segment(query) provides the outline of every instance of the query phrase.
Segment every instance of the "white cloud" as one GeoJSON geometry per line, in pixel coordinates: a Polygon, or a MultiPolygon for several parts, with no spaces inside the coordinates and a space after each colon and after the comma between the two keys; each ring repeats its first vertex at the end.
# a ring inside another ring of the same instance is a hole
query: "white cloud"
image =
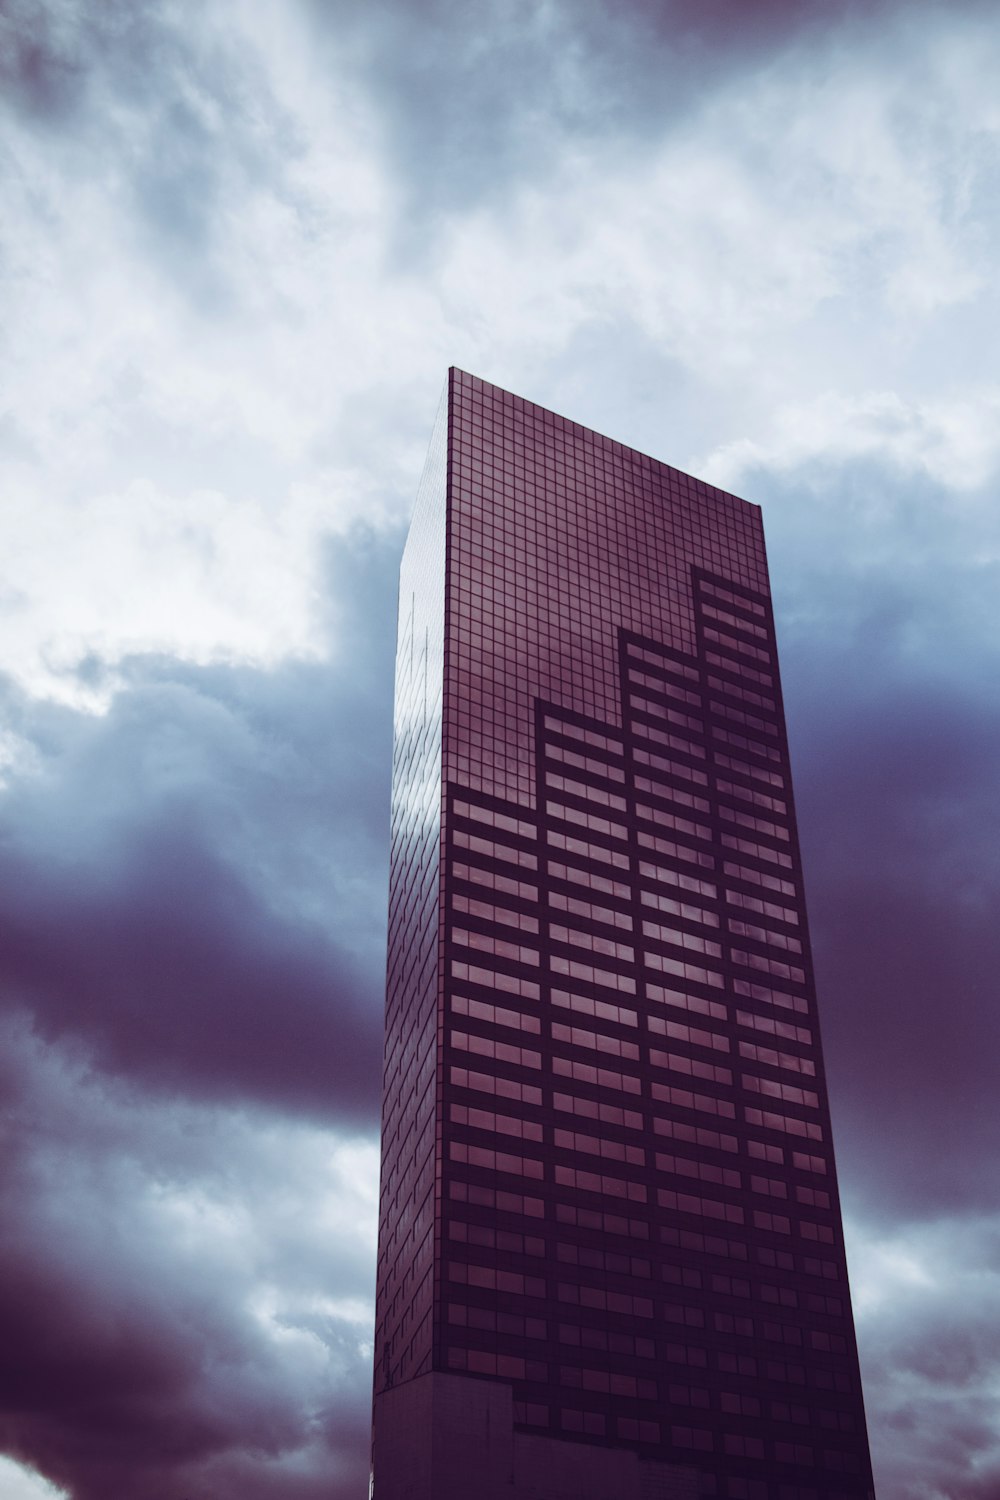
{"type": "Polygon", "coordinates": [[[218,490],[165,493],[150,478],[135,478],[120,492],[82,497],[72,504],[48,503],[37,490],[7,497],[9,593],[4,667],[28,689],[85,707],[106,701],[107,682],[92,685],[73,674],[91,655],[112,666],[128,652],[166,652],[191,661],[244,660],[266,668],[289,656],[307,658],[318,653],[320,536],[330,529],[337,499],[298,489],[283,508],[258,496],[228,495],[218,490]]]}
{"type": "Polygon", "coordinates": [[[816,460],[827,466],[863,459],[888,463],[903,471],[921,472],[937,483],[959,492],[980,489],[1000,470],[1000,387],[993,385],[922,399],[905,397],[890,389],[855,396],[829,392],[805,403],[792,402],[777,409],[768,435],[756,440],[746,438],[723,446],[703,460],[698,472],[720,486],[738,489],[744,477],[758,470],[785,473],[816,460]]]}
{"type": "Polygon", "coordinates": [[[856,1221],[845,1221],[852,1286],[852,1300],[858,1322],[862,1323],[900,1293],[917,1295],[921,1290],[932,1291],[937,1287],[942,1268],[929,1263],[927,1247],[921,1243],[919,1248],[910,1232],[884,1232],[868,1230],[856,1221]]]}
{"type": "MultiPolygon", "coordinates": [[[[246,660],[263,666],[318,650],[317,574],[322,538],[362,517],[374,523],[398,510],[398,453],[384,443],[363,468],[334,454],[344,402],[377,375],[365,353],[385,354],[369,336],[380,280],[371,273],[386,225],[376,164],[366,154],[352,109],[311,117],[321,90],[299,97],[294,120],[263,77],[253,109],[241,98],[230,122],[212,118],[222,107],[192,60],[193,76],[175,80],[167,101],[105,97],[98,82],[86,128],[100,138],[100,151],[81,160],[77,142],[38,137],[25,126],[11,130],[5,303],[8,369],[0,476],[6,548],[2,596],[9,624],[0,663],[32,691],[94,707],[107,693],[73,680],[72,670],[92,654],[112,664],[131,651],[168,651],[188,660],[246,660]],[[149,186],[177,98],[205,116],[214,181],[205,186],[191,162],[186,191],[204,194],[205,233],[174,246],[162,226],[142,224],[135,193],[149,186]],[[263,157],[251,173],[242,159],[254,149],[263,157]]],[[[249,89],[262,64],[236,30],[229,64],[249,89]]]]}
{"type": "Polygon", "coordinates": [[[19,1464],[11,1458],[0,1457],[0,1490],[5,1500],[69,1500],[68,1492],[51,1484],[33,1470],[19,1464]]]}
{"type": "Polygon", "coordinates": [[[629,137],[574,148],[566,135],[546,178],[440,220],[415,261],[399,250],[399,187],[388,173],[375,109],[334,49],[319,66],[294,11],[208,9],[150,96],[124,98],[111,69],[95,76],[77,137],[42,137],[23,124],[8,135],[6,457],[0,467],[6,535],[4,667],[33,691],[96,707],[108,692],[73,680],[73,669],[92,654],[111,664],[133,650],[270,664],[317,649],[316,560],[323,535],[356,519],[395,520],[408,509],[441,376],[453,360],[559,406],[564,392],[586,420],[617,412],[621,437],[686,464],[708,451],[712,476],[736,475],[750,462],[789,464],[807,452],[884,453],[960,484],[974,485],[996,464],[996,387],[936,368],[934,351],[958,352],[968,304],[992,315],[990,224],[982,195],[996,134],[996,38],[957,27],[945,43],[933,29],[894,37],[908,67],[888,67],[888,43],[874,35],[868,51],[791,53],[712,96],[699,113],[638,145],[629,137]],[[687,429],[655,403],[624,409],[615,394],[638,351],[651,345],[685,375],[676,403],[687,429]],[[563,356],[586,331],[601,331],[612,359],[583,372],[563,356]]]}
{"type": "Polygon", "coordinates": [[[948,1500],[954,1496],[993,1494],[1000,1477],[1000,1432],[997,1427],[1000,1380],[997,1335],[1000,1325],[1000,1275],[995,1254],[1000,1238],[1000,1217],[966,1215],[897,1224],[888,1228],[848,1223],[853,1295],[878,1493],[885,1500],[948,1500]]]}

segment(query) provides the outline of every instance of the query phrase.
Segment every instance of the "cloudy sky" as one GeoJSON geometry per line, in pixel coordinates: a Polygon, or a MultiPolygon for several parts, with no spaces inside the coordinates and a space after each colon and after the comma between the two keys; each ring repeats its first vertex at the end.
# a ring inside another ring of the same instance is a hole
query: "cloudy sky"
{"type": "Polygon", "coordinates": [[[997,1104],[1000,853],[1000,316],[1000,21],[994,4],[829,0],[129,0],[0,0],[0,381],[0,769],[2,1195],[0,1259],[0,1491],[7,1500],[358,1500],[366,1494],[395,569],[441,386],[452,362],[764,505],[880,1500],[997,1500],[1000,1492],[1000,1121],[997,1104]]]}

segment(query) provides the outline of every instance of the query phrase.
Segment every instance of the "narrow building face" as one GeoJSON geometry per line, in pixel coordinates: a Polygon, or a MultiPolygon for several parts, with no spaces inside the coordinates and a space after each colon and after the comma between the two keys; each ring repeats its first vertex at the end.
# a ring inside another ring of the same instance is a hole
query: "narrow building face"
{"type": "Polygon", "coordinates": [[[872,1482],[847,1279],[759,509],[459,371],[451,371],[403,561],[400,587],[373,1455],[375,1500],[695,1500],[867,1500],[872,1482]]]}

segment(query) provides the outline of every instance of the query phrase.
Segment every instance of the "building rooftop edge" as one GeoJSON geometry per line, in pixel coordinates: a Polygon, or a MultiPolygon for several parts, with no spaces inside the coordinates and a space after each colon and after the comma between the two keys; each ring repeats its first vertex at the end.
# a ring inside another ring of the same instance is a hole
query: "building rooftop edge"
{"type": "Polygon", "coordinates": [[[509,398],[521,406],[531,408],[548,416],[569,429],[598,436],[611,447],[633,455],[647,464],[679,474],[695,482],[712,495],[746,506],[762,515],[762,507],[757,503],[744,498],[687,472],[656,457],[553,410],[474,374],[455,364],[448,367],[448,374],[463,377],[474,384],[509,398]]]}

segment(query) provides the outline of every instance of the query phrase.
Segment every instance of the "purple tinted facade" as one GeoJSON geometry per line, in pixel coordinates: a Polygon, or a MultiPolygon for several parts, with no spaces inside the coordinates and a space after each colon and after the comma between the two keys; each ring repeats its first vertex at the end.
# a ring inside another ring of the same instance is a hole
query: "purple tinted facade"
{"type": "Polygon", "coordinates": [[[450,1500],[451,1495],[716,1496],[742,1500],[867,1500],[872,1481],[846,1271],[759,509],[455,369],[450,373],[402,565],[397,673],[382,1181],[375,1356],[375,1500],[450,1500]],[[510,1431],[486,1475],[483,1443],[463,1448],[463,1432],[499,1430],[498,1401],[510,1431]]]}

